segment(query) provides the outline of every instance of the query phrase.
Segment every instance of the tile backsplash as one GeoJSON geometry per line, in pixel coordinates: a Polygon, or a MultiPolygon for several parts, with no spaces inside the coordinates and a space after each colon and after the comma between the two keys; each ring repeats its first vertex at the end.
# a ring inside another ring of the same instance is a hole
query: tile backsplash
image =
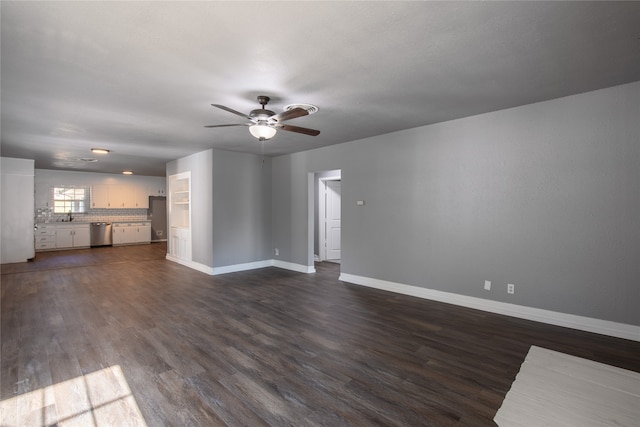
{"type": "MultiPolygon", "coordinates": [[[[86,213],[72,215],[74,222],[127,221],[140,221],[148,219],[148,209],[133,209],[91,209],[86,213]]],[[[64,214],[53,214],[53,208],[37,208],[35,211],[35,223],[57,222],[68,221],[68,215],[64,214]]]]}

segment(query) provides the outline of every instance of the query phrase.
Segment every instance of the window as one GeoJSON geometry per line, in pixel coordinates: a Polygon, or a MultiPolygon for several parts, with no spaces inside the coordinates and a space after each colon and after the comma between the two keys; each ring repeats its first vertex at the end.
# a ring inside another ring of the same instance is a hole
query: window
{"type": "Polygon", "coordinates": [[[80,213],[85,213],[89,204],[88,195],[89,193],[87,188],[83,187],[52,187],[53,195],[53,209],[55,214],[80,213]]]}

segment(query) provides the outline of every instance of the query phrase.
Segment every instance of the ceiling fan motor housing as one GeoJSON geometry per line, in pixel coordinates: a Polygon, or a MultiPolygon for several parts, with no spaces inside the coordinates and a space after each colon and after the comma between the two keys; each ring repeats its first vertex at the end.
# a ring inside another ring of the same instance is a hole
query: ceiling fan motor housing
{"type": "Polygon", "coordinates": [[[256,109],[251,111],[249,115],[251,118],[260,121],[265,121],[275,114],[274,112],[263,108],[261,109],[256,109]]]}
{"type": "Polygon", "coordinates": [[[261,95],[257,97],[258,102],[261,104],[262,108],[253,110],[250,112],[249,116],[253,119],[258,123],[265,122],[272,116],[276,114],[272,111],[265,109],[266,104],[270,101],[270,97],[261,95]]]}

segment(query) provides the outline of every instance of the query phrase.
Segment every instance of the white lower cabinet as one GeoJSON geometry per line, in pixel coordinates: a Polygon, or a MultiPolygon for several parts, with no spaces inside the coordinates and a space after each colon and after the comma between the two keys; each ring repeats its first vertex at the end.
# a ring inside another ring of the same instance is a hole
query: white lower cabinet
{"type": "Polygon", "coordinates": [[[129,226],[123,224],[112,224],[112,231],[113,237],[112,241],[113,245],[119,245],[128,243],[128,238],[127,240],[129,226]]]}
{"type": "Polygon", "coordinates": [[[56,226],[56,248],[59,249],[69,248],[86,247],[90,247],[90,237],[89,224],[68,224],[56,226]]]}
{"type": "Polygon", "coordinates": [[[190,229],[183,227],[170,227],[170,235],[169,239],[170,243],[169,247],[171,256],[183,260],[191,260],[190,231],[190,229]]]}
{"type": "MultiPolygon", "coordinates": [[[[90,228],[88,223],[77,224],[67,223],[49,223],[45,224],[38,224],[35,233],[35,247],[36,251],[44,251],[58,249],[68,249],[84,247],[90,247],[90,228]]],[[[150,243],[151,239],[151,226],[150,222],[133,222],[129,223],[112,223],[113,245],[139,244],[150,243]]]]}
{"type": "Polygon", "coordinates": [[[73,248],[73,226],[61,226],[57,227],[56,234],[56,248],[73,248]]]}
{"type": "MultiPolygon", "coordinates": [[[[88,223],[79,224],[63,223],[49,223],[45,224],[38,224],[35,234],[35,247],[36,251],[43,251],[59,249],[68,249],[84,247],[90,247],[90,228],[88,223]]],[[[150,243],[151,239],[151,226],[150,222],[133,222],[129,223],[112,223],[113,245],[139,244],[150,243]]]]}
{"type": "Polygon", "coordinates": [[[151,227],[150,223],[114,223],[112,227],[113,239],[113,245],[137,244],[144,243],[150,243],[151,239],[151,227]]]}
{"type": "Polygon", "coordinates": [[[53,224],[39,224],[35,233],[35,247],[36,251],[40,251],[56,249],[64,249],[86,247],[90,247],[90,237],[89,224],[72,224],[68,223],[60,224],[53,224]]]}
{"type": "Polygon", "coordinates": [[[56,229],[55,225],[51,224],[38,224],[37,228],[35,232],[35,250],[38,251],[56,249],[56,229]]]}
{"type": "Polygon", "coordinates": [[[151,225],[150,223],[146,223],[139,226],[137,231],[138,235],[138,240],[141,242],[146,242],[150,243],[151,241],[151,225]]]}
{"type": "Polygon", "coordinates": [[[82,227],[78,227],[74,228],[74,247],[90,247],[90,230],[89,225],[83,225],[82,227]]]}

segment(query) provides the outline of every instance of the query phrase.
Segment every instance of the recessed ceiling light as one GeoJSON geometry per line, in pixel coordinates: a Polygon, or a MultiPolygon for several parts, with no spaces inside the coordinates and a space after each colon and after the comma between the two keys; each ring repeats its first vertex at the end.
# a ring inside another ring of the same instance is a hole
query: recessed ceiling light
{"type": "Polygon", "coordinates": [[[122,174],[129,175],[133,175],[134,172],[132,171],[126,170],[128,171],[123,171],[122,174]]]}
{"type": "Polygon", "coordinates": [[[86,162],[97,162],[98,160],[94,158],[82,158],[79,160],[86,162]]]}
{"type": "Polygon", "coordinates": [[[90,150],[94,153],[101,154],[107,154],[111,151],[107,149],[97,148],[93,148],[90,150]]]}

